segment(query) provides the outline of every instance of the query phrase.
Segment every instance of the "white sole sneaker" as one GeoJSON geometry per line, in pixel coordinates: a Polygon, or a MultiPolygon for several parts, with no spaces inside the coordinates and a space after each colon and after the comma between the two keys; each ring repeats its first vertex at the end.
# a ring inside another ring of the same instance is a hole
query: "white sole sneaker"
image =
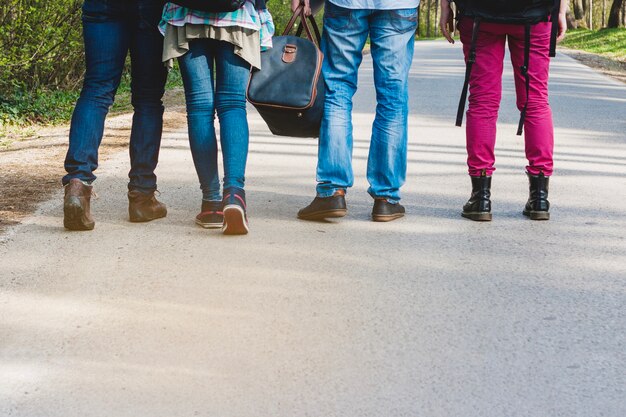
{"type": "Polygon", "coordinates": [[[195,219],[195,223],[200,226],[206,229],[218,229],[223,227],[223,223],[210,223],[202,222],[201,220],[195,219]]]}
{"type": "Polygon", "coordinates": [[[225,206],[223,210],[224,216],[224,223],[222,227],[223,233],[227,235],[238,235],[247,234],[249,230],[244,210],[238,205],[233,204],[225,206]]]}

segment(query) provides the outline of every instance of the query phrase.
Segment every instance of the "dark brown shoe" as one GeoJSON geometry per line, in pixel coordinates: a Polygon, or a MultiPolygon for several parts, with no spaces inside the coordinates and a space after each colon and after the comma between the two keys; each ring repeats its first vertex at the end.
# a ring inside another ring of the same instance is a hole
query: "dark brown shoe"
{"type": "Polygon", "coordinates": [[[128,192],[129,206],[129,218],[131,222],[146,222],[167,216],[167,210],[165,205],[157,200],[154,194],[154,191],[147,193],[142,192],[138,190],[132,190],[128,192]]]}
{"type": "Polygon", "coordinates": [[[323,220],[329,218],[336,218],[343,217],[347,214],[347,209],[344,190],[337,190],[331,197],[315,197],[313,201],[306,207],[300,210],[297,215],[298,218],[304,220],[323,220]]]}
{"type": "Polygon", "coordinates": [[[65,186],[64,209],[64,227],[70,230],[81,231],[94,229],[95,223],[90,213],[90,200],[92,192],[92,186],[86,185],[79,179],[71,179],[69,183],[65,186]]]}
{"type": "Polygon", "coordinates": [[[405,214],[405,208],[401,204],[397,203],[394,204],[389,202],[384,198],[376,198],[373,205],[372,214],[372,220],[376,222],[388,222],[403,217],[405,214]]]}

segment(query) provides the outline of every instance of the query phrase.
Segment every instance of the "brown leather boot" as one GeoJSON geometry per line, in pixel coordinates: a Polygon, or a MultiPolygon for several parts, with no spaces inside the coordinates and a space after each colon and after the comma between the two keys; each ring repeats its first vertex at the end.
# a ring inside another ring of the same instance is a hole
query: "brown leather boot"
{"type": "Polygon", "coordinates": [[[167,212],[166,206],[157,200],[154,194],[154,191],[146,193],[136,190],[128,191],[129,207],[129,218],[131,222],[146,222],[166,216],[167,212]]]}
{"type": "Polygon", "coordinates": [[[64,209],[64,227],[70,230],[90,230],[94,229],[95,223],[90,213],[90,200],[92,192],[92,186],[86,185],[78,179],[71,179],[69,183],[65,186],[64,209]]]}

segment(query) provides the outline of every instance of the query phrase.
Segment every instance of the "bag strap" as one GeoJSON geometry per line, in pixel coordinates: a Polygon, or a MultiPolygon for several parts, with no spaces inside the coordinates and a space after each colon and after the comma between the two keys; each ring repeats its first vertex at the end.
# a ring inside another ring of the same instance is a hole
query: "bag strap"
{"type": "Polygon", "coordinates": [[[556,57],[556,43],[558,35],[559,27],[559,16],[561,1],[563,0],[555,0],[553,9],[551,14],[551,18],[552,28],[551,33],[550,44],[549,57],[556,57]]]}
{"type": "MultiPolygon", "coordinates": [[[[314,32],[318,47],[321,43],[321,34],[320,34],[318,26],[313,16],[312,15],[307,17],[314,32]]],[[[304,25],[300,25],[297,30],[296,35],[296,36],[300,37],[304,29],[304,25]]]]}
{"type": "Polygon", "coordinates": [[[282,36],[288,35],[290,33],[299,17],[301,23],[298,29],[297,35],[298,37],[302,33],[302,29],[304,29],[307,38],[315,44],[319,49],[321,41],[321,36],[318,28],[313,16],[308,16],[311,23],[314,28],[314,32],[312,32],[304,12],[304,0],[301,0],[299,5],[294,12],[291,18],[287,24],[282,34],[282,36]],[[313,33],[315,33],[315,38],[313,34],[313,33]]]}
{"type": "Polygon", "coordinates": [[[288,35],[291,31],[296,21],[301,15],[303,11],[303,4],[301,3],[296,9],[293,13],[284,30],[282,33],[282,36],[288,35]]]}
{"type": "Polygon", "coordinates": [[[529,68],[530,49],[531,31],[532,24],[525,24],[525,34],[524,57],[524,63],[520,68],[523,75],[525,79],[526,101],[523,109],[521,112],[520,119],[517,132],[517,135],[521,135],[523,130],[524,123],[528,106],[529,99],[530,81],[530,77],[528,72],[529,68]]]}
{"type": "Polygon", "coordinates": [[[474,19],[471,42],[468,58],[466,64],[466,68],[465,79],[461,96],[458,107],[456,122],[456,126],[462,126],[463,117],[466,103],[471,71],[476,59],[476,43],[481,21],[481,17],[475,17],[474,19]]]}

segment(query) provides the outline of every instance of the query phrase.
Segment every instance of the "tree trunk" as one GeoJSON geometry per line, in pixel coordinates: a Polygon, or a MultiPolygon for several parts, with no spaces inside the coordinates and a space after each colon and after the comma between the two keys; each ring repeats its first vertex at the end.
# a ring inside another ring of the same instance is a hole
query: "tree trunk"
{"type": "Polygon", "coordinates": [[[567,26],[568,29],[576,29],[578,28],[578,24],[573,14],[568,10],[566,14],[566,18],[567,26]]]}
{"type": "Polygon", "coordinates": [[[439,1],[435,0],[435,21],[434,32],[434,36],[437,37],[439,33],[439,24],[438,26],[439,18],[439,1]]]}
{"type": "Polygon", "coordinates": [[[431,37],[431,1],[429,0],[425,3],[426,9],[427,7],[426,26],[426,35],[427,37],[431,37]]]}
{"type": "Polygon", "coordinates": [[[614,0],[610,10],[607,25],[608,28],[616,28],[620,26],[621,21],[620,17],[620,12],[624,3],[624,0],[614,0]]]}
{"type": "Polygon", "coordinates": [[[584,20],[585,15],[585,11],[584,7],[583,0],[574,0],[573,3],[573,10],[574,16],[576,20],[584,20]]]}

